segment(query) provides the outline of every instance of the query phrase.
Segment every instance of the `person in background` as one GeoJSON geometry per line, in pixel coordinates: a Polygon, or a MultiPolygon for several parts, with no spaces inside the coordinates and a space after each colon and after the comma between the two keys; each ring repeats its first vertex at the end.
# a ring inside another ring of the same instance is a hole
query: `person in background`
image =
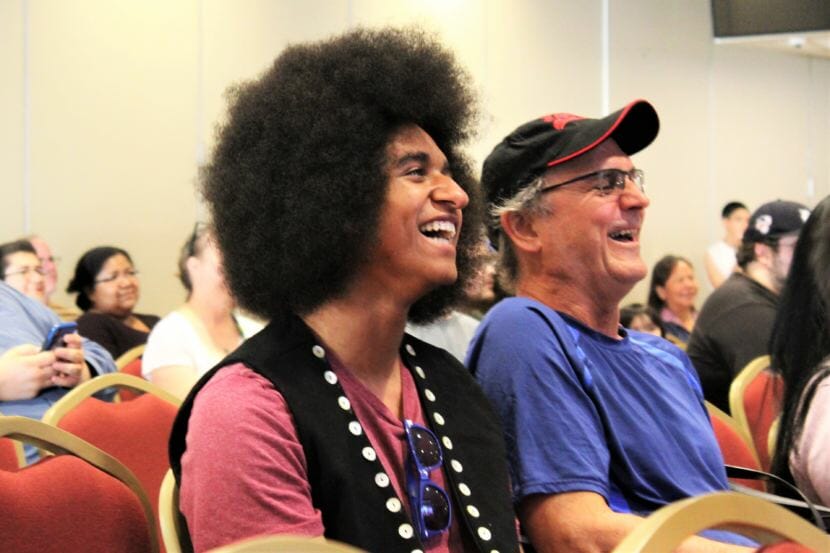
{"type": "Polygon", "coordinates": [[[76,304],[84,313],[77,321],[80,334],[104,346],[115,359],[132,348],[145,343],[151,329],[160,320],[157,316],[137,313],[133,311],[139,299],[140,286],[137,272],[128,253],[120,248],[105,246],[91,249],[80,257],[66,291],[77,293],[76,304]]]}
{"type": "Polygon", "coordinates": [[[663,324],[666,338],[680,346],[685,347],[695,323],[697,313],[695,302],[699,288],[691,262],[687,259],[679,256],[666,255],[657,262],[653,269],[648,298],[648,306],[658,313],[663,324]]]}
{"type": "MultiPolygon", "coordinates": [[[[0,412],[4,415],[18,415],[40,419],[49,407],[62,397],[74,386],[94,376],[115,371],[115,366],[111,355],[99,345],[76,334],[66,335],[63,343],[48,351],[42,351],[41,346],[52,327],[60,322],[59,318],[41,302],[25,295],[3,282],[0,286],[0,378],[0,412]]],[[[26,458],[30,463],[37,458],[36,448],[26,447],[26,458]]]]}
{"type": "MultiPolygon", "coordinates": [[[[658,134],[659,119],[652,105],[640,99],[599,120],[556,112],[519,126],[494,148],[483,165],[482,180],[492,216],[492,234],[500,252],[499,277],[517,296],[500,301],[485,316],[470,347],[467,364],[501,416],[507,443],[515,504],[523,528],[537,553],[611,551],[646,515],[675,500],[728,488],[724,466],[692,365],[681,350],[664,339],[639,332],[628,332],[620,326],[619,303],[648,272],[640,254],[641,230],[649,200],[645,193],[644,174],[629,157],[648,146],[658,134]]],[[[695,537],[684,542],[682,551],[739,551],[738,546],[695,537]]],[[[706,534],[719,540],[748,543],[736,535],[706,534]]]]}
{"type": "Polygon", "coordinates": [[[210,230],[203,224],[197,224],[182,249],[178,263],[179,277],[188,294],[186,303],[159,321],[150,333],[142,360],[142,373],[146,379],[179,397],[184,398],[198,378],[216,364],[231,351],[237,348],[247,336],[233,314],[235,303],[227,287],[222,268],[221,255],[210,230]]]}
{"type": "MultiPolygon", "coordinates": [[[[771,348],[772,368],[782,376],[784,384],[782,410],[773,461],[772,472],[798,487],[811,500],[822,505],[830,505],[830,240],[830,196],[817,205],[803,227],[793,253],[791,269],[781,291],[777,314],[772,329],[771,348]]],[[[776,491],[786,494],[786,488],[776,491]]]]}
{"type": "Polygon", "coordinates": [[[665,333],[662,322],[656,312],[651,308],[639,303],[632,303],[621,308],[620,313],[620,323],[623,327],[651,334],[657,336],[664,337],[665,333]]]}
{"type": "Polygon", "coordinates": [[[325,41],[290,45],[257,80],[238,86],[204,179],[204,195],[210,209],[230,288],[241,305],[271,322],[200,379],[182,404],[170,438],[171,467],[180,487],[180,505],[197,552],[259,534],[288,534],[335,539],[375,552],[518,552],[516,525],[510,501],[504,444],[496,415],[466,369],[452,355],[404,333],[406,321],[427,322],[446,312],[460,297],[477,243],[476,187],[471,168],[460,148],[472,131],[475,104],[470,80],[450,52],[427,35],[414,30],[355,30],[325,41]]]}
{"type": "Polygon", "coordinates": [[[16,290],[42,304],[46,305],[46,286],[45,271],[39,258],[33,246],[26,240],[22,239],[0,245],[0,266],[2,270],[2,280],[16,290]]]}
{"type": "Polygon", "coordinates": [[[500,299],[497,294],[495,277],[496,271],[497,255],[489,240],[484,235],[478,250],[479,265],[475,274],[465,289],[464,298],[459,306],[459,310],[479,320],[483,317],[492,305],[500,299]]]}
{"type": "Polygon", "coordinates": [[[706,399],[729,414],[729,390],[733,379],[753,359],[769,353],[768,346],[779,300],[778,297],[786,279],[799,233],[810,212],[808,208],[800,203],[779,200],[763,204],[753,213],[738,250],[737,259],[741,270],[732,274],[723,285],[710,294],[701,309],[686,350],[700,378],[706,399]]]}
{"type": "Polygon", "coordinates": [[[45,284],[45,294],[47,306],[51,309],[64,321],[74,321],[81,315],[80,311],[72,307],[59,304],[54,301],[52,296],[57,287],[58,279],[58,275],[57,268],[58,258],[54,256],[49,245],[44,239],[37,235],[31,235],[26,238],[34,248],[41,263],[44,270],[45,284]]]}
{"type": "Polygon", "coordinates": [[[737,249],[740,244],[749,220],[750,213],[748,209],[743,203],[734,201],[726,204],[722,209],[721,216],[724,233],[723,239],[711,245],[707,250],[704,257],[704,266],[710,283],[713,288],[719,287],[731,274],[737,268],[736,255],[737,249]]]}

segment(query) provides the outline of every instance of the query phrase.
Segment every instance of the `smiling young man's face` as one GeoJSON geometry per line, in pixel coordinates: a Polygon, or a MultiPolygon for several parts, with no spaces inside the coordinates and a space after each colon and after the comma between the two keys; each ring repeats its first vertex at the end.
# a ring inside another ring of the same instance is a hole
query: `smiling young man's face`
{"type": "Polygon", "coordinates": [[[456,260],[456,247],[462,223],[462,210],[470,200],[465,191],[453,180],[446,157],[427,133],[418,126],[409,125],[401,128],[392,138],[387,149],[389,182],[378,230],[378,243],[371,255],[367,271],[379,280],[417,297],[436,287],[453,283],[457,277],[456,260]]]}
{"type": "MultiPolygon", "coordinates": [[[[646,208],[650,201],[636,185],[627,178],[624,190],[614,190],[605,195],[594,187],[598,184],[592,179],[586,179],[548,192],[542,200],[551,214],[543,217],[541,237],[544,243],[544,256],[549,269],[560,276],[562,280],[581,286],[594,287],[598,292],[607,291],[615,295],[623,295],[647,274],[647,268],[641,257],[639,238],[646,208]]],[[[589,152],[547,172],[544,177],[546,187],[605,169],[617,169],[627,172],[634,168],[632,161],[617,145],[613,139],[608,139],[589,152]]]]}

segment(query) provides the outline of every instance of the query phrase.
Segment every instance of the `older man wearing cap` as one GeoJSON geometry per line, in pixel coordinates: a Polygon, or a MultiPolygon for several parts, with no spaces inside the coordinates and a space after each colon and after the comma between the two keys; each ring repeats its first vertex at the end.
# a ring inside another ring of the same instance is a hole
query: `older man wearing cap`
{"type": "Polygon", "coordinates": [[[729,412],[729,389],[733,379],[751,360],[768,353],[768,344],[778,305],[778,297],[787,276],[799,232],[811,212],[806,206],[794,202],[778,200],[764,204],[752,214],[737,254],[737,260],[742,273],[733,273],[725,283],[711,294],[701,310],[687,348],[687,352],[699,375],[706,399],[724,411],[729,412]]]}
{"type": "MultiPolygon", "coordinates": [[[[517,296],[498,303],[483,320],[468,353],[468,364],[502,418],[508,447],[514,497],[523,528],[537,551],[604,551],[612,549],[645,515],[670,502],[727,487],[723,461],[706,413],[697,376],[687,357],[678,348],[658,337],[621,328],[618,303],[648,271],[640,255],[639,236],[649,201],[644,192],[644,175],[628,157],[649,145],[659,132],[658,116],[649,102],[638,100],[600,120],[556,113],[522,125],[497,145],[484,164],[482,180],[493,216],[492,232],[499,248],[501,284],[513,289],[517,296]]],[[[696,537],[685,543],[689,550],[732,551],[738,547],[696,537]]],[[[720,533],[712,537],[744,544],[740,537],[720,533]]]]}

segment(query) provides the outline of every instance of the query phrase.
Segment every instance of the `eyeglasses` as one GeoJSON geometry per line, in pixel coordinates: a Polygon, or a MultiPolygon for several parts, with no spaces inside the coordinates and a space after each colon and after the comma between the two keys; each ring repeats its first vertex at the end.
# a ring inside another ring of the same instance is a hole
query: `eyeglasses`
{"type": "Polygon", "coordinates": [[[125,271],[120,273],[116,273],[92,281],[96,284],[101,283],[106,283],[113,282],[117,280],[122,277],[130,279],[137,278],[139,272],[134,269],[129,269],[125,271]]]}
{"type": "Polygon", "coordinates": [[[4,278],[20,275],[26,278],[32,275],[37,274],[42,276],[45,275],[45,269],[40,266],[34,267],[28,266],[22,268],[4,273],[4,278]]]}
{"type": "Polygon", "coordinates": [[[539,193],[545,193],[553,190],[579,181],[590,180],[594,180],[596,183],[591,190],[598,190],[601,196],[607,196],[616,191],[624,191],[626,183],[626,178],[630,179],[635,185],[641,193],[645,193],[644,184],[644,172],[639,169],[633,169],[629,171],[624,171],[617,169],[607,169],[579,176],[564,182],[555,184],[541,189],[539,193]]]}
{"type": "Polygon", "coordinates": [[[407,464],[407,492],[415,525],[421,539],[426,540],[445,532],[451,525],[451,504],[447,492],[429,478],[431,472],[441,467],[442,459],[442,452],[437,438],[431,430],[407,419],[404,424],[409,450],[409,456],[407,464]]]}

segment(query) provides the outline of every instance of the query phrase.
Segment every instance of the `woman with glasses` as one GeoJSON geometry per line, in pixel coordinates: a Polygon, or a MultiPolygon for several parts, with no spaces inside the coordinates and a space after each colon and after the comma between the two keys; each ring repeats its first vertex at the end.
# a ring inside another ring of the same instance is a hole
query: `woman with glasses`
{"type": "Polygon", "coordinates": [[[132,348],[145,343],[150,330],[160,320],[157,316],[137,313],[133,311],[139,299],[139,281],[137,272],[128,253],[124,249],[108,246],[92,248],[80,257],[66,291],[77,293],[76,304],[84,313],[77,320],[79,333],[103,346],[115,359],[132,348]]]}
{"type": "Polygon", "coordinates": [[[178,267],[180,279],[188,294],[186,303],[162,319],[153,329],[148,339],[142,362],[142,373],[146,379],[178,396],[183,398],[198,379],[231,351],[239,346],[243,340],[263,328],[237,319],[234,313],[235,303],[225,283],[220,254],[212,234],[205,225],[197,224],[181,251],[178,267]]]}
{"type": "Polygon", "coordinates": [[[45,279],[45,272],[34,248],[28,240],[19,240],[0,245],[0,263],[2,270],[2,280],[10,286],[27,296],[41,303],[46,304],[45,279]]]}
{"type": "Polygon", "coordinates": [[[180,487],[180,506],[197,552],[258,534],[291,534],[336,539],[375,552],[518,552],[502,437],[497,418],[467,370],[449,354],[403,333],[407,319],[423,323],[441,315],[462,292],[479,235],[473,202],[477,201],[471,170],[459,148],[471,131],[473,99],[468,79],[447,50],[420,32],[357,30],[322,42],[289,46],[260,78],[235,89],[229,115],[205,174],[204,193],[212,214],[229,284],[239,304],[272,322],[200,379],[182,405],[171,436],[171,465],[180,487]]]}

